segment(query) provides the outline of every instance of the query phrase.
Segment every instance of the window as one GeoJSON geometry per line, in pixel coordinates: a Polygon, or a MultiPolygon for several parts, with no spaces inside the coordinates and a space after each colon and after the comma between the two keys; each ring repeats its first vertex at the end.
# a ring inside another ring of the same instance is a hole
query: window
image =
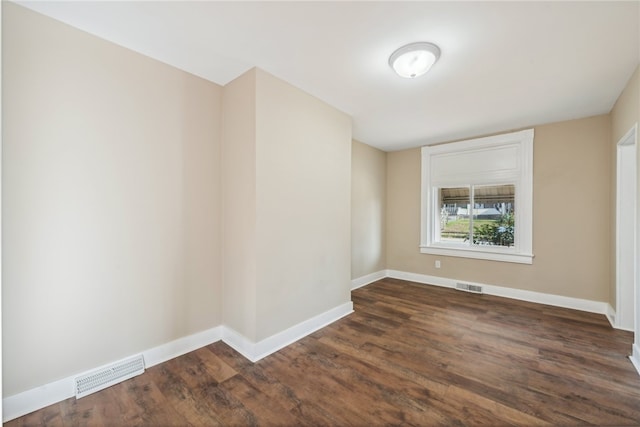
{"type": "Polygon", "coordinates": [[[434,254],[532,264],[532,191],[533,129],[519,132],[422,148],[422,196],[421,253],[434,254]]]}

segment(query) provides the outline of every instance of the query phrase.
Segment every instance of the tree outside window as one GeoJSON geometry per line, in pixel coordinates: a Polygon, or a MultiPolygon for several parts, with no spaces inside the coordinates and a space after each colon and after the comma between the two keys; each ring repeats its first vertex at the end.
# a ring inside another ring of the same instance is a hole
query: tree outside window
{"type": "Polygon", "coordinates": [[[440,241],[461,243],[470,242],[475,245],[513,247],[515,239],[515,218],[514,214],[515,198],[515,186],[511,184],[503,185],[471,186],[439,189],[441,219],[440,224],[440,241]]]}

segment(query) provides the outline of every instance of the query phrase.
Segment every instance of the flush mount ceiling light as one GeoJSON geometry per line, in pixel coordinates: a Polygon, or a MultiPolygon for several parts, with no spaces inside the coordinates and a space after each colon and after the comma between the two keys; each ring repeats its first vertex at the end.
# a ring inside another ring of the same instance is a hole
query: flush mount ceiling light
{"type": "Polygon", "coordinates": [[[440,48],[434,44],[427,42],[416,42],[404,46],[396,50],[389,58],[389,64],[399,76],[406,78],[415,78],[425,73],[433,66],[440,56],[440,48]]]}

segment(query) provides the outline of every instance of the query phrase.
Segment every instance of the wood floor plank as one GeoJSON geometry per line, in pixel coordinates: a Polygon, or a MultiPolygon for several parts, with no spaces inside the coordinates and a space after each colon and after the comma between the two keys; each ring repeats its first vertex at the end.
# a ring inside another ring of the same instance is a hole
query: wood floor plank
{"type": "Polygon", "coordinates": [[[312,401],[321,407],[329,409],[324,417],[331,416],[331,408],[340,408],[335,421],[350,425],[359,425],[366,424],[368,416],[360,413],[353,407],[352,402],[357,396],[336,371],[330,374],[314,375],[313,371],[325,369],[331,365],[328,361],[318,359],[304,353],[304,349],[297,342],[289,347],[287,352],[281,352],[273,355],[274,362],[265,365],[264,369],[281,379],[283,383],[295,388],[297,395],[304,401],[312,401]]]}
{"type": "Polygon", "coordinates": [[[197,357],[203,368],[217,381],[221,383],[234,376],[237,375],[238,372],[214,354],[203,347],[191,353],[193,356],[197,357]]]}
{"type": "Polygon", "coordinates": [[[298,419],[288,410],[281,403],[281,399],[271,397],[262,393],[242,376],[235,376],[225,382],[220,386],[242,403],[248,411],[254,414],[260,414],[259,420],[259,424],[272,426],[279,425],[295,425],[299,424],[298,419]]]}
{"type": "Polygon", "coordinates": [[[468,413],[472,415],[466,418],[465,422],[476,424],[480,424],[479,419],[479,413],[483,413],[483,416],[487,418],[487,425],[537,426],[547,426],[552,424],[548,422],[531,415],[495,401],[491,399],[457,386],[450,386],[446,396],[447,401],[451,403],[451,408],[455,410],[459,413],[468,413]]]}
{"type": "Polygon", "coordinates": [[[353,426],[404,425],[427,426],[525,426],[640,425],[640,377],[628,359],[634,334],[612,329],[604,316],[486,295],[477,295],[393,279],[384,279],[352,292],[354,313],[253,364],[221,341],[150,368],[142,375],[76,401],[69,399],[9,422],[5,426],[217,426],[353,426]]]}
{"type": "MultiPolygon", "coordinates": [[[[358,357],[340,357],[340,352],[333,353],[337,349],[329,343],[325,343],[321,338],[316,344],[305,340],[306,345],[314,344],[308,350],[320,353],[329,358],[344,371],[348,382],[354,385],[354,390],[361,390],[358,401],[367,402],[376,402],[375,411],[372,415],[381,422],[393,424],[399,420],[403,423],[417,423],[418,425],[447,423],[447,418],[433,408],[430,401],[437,395],[444,395],[447,386],[439,386],[436,393],[432,393],[430,387],[424,387],[424,383],[403,377],[397,377],[397,381],[388,381],[389,375],[388,371],[381,367],[380,361],[358,357]]],[[[360,413],[373,411],[371,407],[366,406],[358,409],[360,413]]]]}
{"type": "MultiPolygon", "coordinates": [[[[183,426],[187,424],[186,419],[177,412],[177,408],[170,404],[167,398],[162,394],[154,380],[154,371],[162,369],[162,366],[154,366],[148,370],[146,374],[135,377],[122,383],[124,390],[120,393],[119,397],[121,401],[120,407],[132,406],[134,415],[132,420],[134,424],[176,426],[183,426]]],[[[81,401],[87,398],[84,398],[77,401],[81,401]]],[[[103,425],[109,424],[106,421],[103,425]]]]}
{"type": "Polygon", "coordinates": [[[183,378],[184,368],[180,362],[186,358],[183,356],[172,360],[158,367],[160,369],[150,369],[148,372],[160,391],[167,400],[168,404],[174,407],[176,411],[184,417],[186,422],[191,425],[204,425],[219,426],[224,425],[208,402],[199,395],[201,384],[206,384],[217,383],[213,378],[205,376],[207,374],[199,375],[203,380],[196,384],[189,384],[183,378]]]}
{"type": "Polygon", "coordinates": [[[254,426],[258,424],[258,419],[250,412],[245,408],[243,404],[231,396],[225,391],[221,389],[219,385],[210,384],[203,387],[201,398],[206,401],[216,409],[216,418],[220,420],[222,425],[239,425],[254,426]]]}
{"type": "Polygon", "coordinates": [[[103,426],[113,420],[120,421],[120,412],[117,404],[112,398],[105,401],[104,396],[109,394],[112,389],[101,395],[97,393],[89,395],[82,399],[67,399],[59,404],[61,418],[63,419],[65,425],[78,426],[78,425],[87,426],[103,426]]]}

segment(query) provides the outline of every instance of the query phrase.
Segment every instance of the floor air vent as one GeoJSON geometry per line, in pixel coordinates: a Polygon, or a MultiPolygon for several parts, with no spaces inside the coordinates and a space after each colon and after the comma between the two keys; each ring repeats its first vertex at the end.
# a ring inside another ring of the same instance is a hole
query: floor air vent
{"type": "Polygon", "coordinates": [[[143,373],[144,371],[144,360],[142,354],[134,357],[127,359],[82,375],[75,378],[75,390],[76,398],[80,398],[88,395],[143,373]]]}
{"type": "Polygon", "coordinates": [[[458,283],[460,282],[456,283],[456,289],[464,291],[474,293],[481,294],[483,293],[482,286],[477,285],[473,285],[465,283],[458,283]]]}

